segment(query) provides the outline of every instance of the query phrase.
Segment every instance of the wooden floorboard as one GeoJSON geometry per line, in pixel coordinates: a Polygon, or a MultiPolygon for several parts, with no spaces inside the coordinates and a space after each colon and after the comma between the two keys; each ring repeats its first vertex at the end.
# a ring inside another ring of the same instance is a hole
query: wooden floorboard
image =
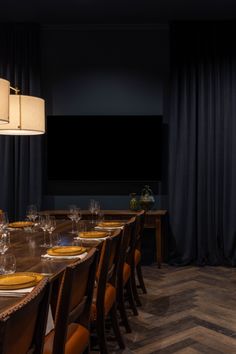
{"type": "Polygon", "coordinates": [[[128,310],[129,319],[132,327],[132,333],[128,334],[122,329],[126,344],[126,349],[122,351],[117,348],[115,341],[108,342],[109,352],[113,354],[121,353],[126,354],[169,354],[173,353],[178,354],[236,354],[236,269],[224,267],[172,267],[165,265],[160,269],[155,265],[143,267],[143,271],[148,293],[144,295],[140,293],[142,305],[139,309],[139,316],[133,316],[132,312],[128,310]]]}

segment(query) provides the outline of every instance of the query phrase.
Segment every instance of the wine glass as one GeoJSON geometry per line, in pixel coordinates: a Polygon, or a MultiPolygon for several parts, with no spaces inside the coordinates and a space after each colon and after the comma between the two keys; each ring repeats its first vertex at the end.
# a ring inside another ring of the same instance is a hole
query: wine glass
{"type": "Polygon", "coordinates": [[[75,208],[74,213],[75,211],[75,220],[76,228],[75,233],[79,232],[78,231],[78,223],[82,216],[81,213],[80,208],[75,208]]]}
{"type": "Polygon", "coordinates": [[[99,201],[95,201],[94,206],[95,221],[95,223],[98,219],[98,215],[100,212],[100,208],[101,210],[99,201]]]}
{"type": "Polygon", "coordinates": [[[4,231],[7,227],[9,222],[8,219],[8,217],[7,212],[3,212],[1,213],[0,214],[0,233],[4,231]]]}
{"type": "Polygon", "coordinates": [[[16,259],[14,255],[10,253],[6,254],[4,254],[0,256],[1,260],[1,269],[3,274],[11,274],[15,273],[16,269],[16,259]]]}
{"type": "Polygon", "coordinates": [[[68,218],[72,221],[72,229],[71,234],[76,233],[75,227],[78,212],[77,214],[78,207],[77,209],[76,205],[69,205],[68,210],[68,215],[67,213],[68,218]]]}
{"type": "Polygon", "coordinates": [[[33,204],[31,206],[30,204],[27,208],[26,215],[29,220],[34,222],[36,219],[38,215],[37,212],[37,206],[33,204]]]}
{"type": "Polygon", "coordinates": [[[96,201],[94,199],[90,199],[88,208],[91,214],[91,223],[93,224],[95,209],[96,211],[96,201]]]}
{"type": "Polygon", "coordinates": [[[10,232],[8,231],[3,232],[0,236],[0,254],[2,255],[7,251],[10,246],[10,232]]]}
{"type": "Polygon", "coordinates": [[[49,234],[49,246],[52,247],[53,245],[52,234],[53,232],[56,228],[56,221],[55,216],[50,216],[49,218],[49,222],[47,230],[49,234]]]}
{"type": "Polygon", "coordinates": [[[6,231],[2,233],[0,237],[0,251],[1,257],[0,255],[1,260],[0,265],[1,263],[0,268],[1,274],[3,274],[5,269],[4,263],[4,259],[3,256],[10,246],[10,232],[6,231]]]}
{"type": "Polygon", "coordinates": [[[42,247],[48,247],[49,245],[46,241],[46,233],[48,230],[50,226],[50,220],[49,222],[50,218],[49,215],[43,215],[41,216],[40,217],[39,222],[39,226],[43,231],[43,235],[44,235],[43,239],[43,243],[39,246],[42,247]]]}

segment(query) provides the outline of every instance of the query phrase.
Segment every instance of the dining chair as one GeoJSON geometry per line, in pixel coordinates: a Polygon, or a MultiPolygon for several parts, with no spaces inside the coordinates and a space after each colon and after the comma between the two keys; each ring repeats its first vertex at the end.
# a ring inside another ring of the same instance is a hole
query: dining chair
{"type": "Polygon", "coordinates": [[[0,316],[0,354],[41,354],[42,352],[46,327],[48,314],[50,291],[50,284],[48,278],[45,278],[40,281],[30,293],[19,302],[5,310],[0,316]]]}
{"type": "Polygon", "coordinates": [[[94,247],[84,259],[67,266],[65,270],[59,292],[59,295],[55,318],[55,328],[45,337],[44,354],[80,354],[89,349],[90,333],[89,322],[95,277],[98,252],[94,247]]]}
{"type": "Polygon", "coordinates": [[[107,354],[108,352],[105,330],[105,322],[110,316],[111,323],[115,336],[120,348],[124,350],[125,345],[119,326],[117,318],[117,276],[122,238],[123,230],[117,230],[112,236],[107,238],[103,243],[100,255],[97,274],[97,285],[94,290],[94,296],[91,314],[91,323],[96,330],[100,352],[103,354],[107,354]]]}
{"type": "Polygon", "coordinates": [[[117,288],[118,290],[117,303],[123,325],[125,326],[127,333],[131,333],[131,328],[128,319],[125,306],[125,296],[129,303],[134,315],[138,315],[138,312],[135,303],[132,290],[131,277],[132,269],[134,266],[134,255],[135,239],[136,217],[133,217],[127,221],[124,227],[120,256],[120,260],[118,272],[118,284],[117,288]]]}
{"type": "Polygon", "coordinates": [[[146,211],[142,210],[137,213],[136,218],[135,238],[134,255],[134,267],[132,267],[131,272],[131,282],[133,294],[137,306],[141,306],[141,302],[138,294],[136,280],[136,274],[139,282],[139,287],[142,289],[143,293],[147,293],[142,273],[141,262],[141,241],[143,234],[145,218],[145,212],[146,211]]]}

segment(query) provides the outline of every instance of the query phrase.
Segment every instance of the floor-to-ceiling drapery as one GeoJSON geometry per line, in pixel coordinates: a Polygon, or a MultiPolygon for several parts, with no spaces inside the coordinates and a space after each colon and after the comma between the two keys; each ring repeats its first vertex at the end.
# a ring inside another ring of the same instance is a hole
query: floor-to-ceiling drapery
{"type": "Polygon", "coordinates": [[[169,257],[171,263],[184,265],[193,262],[201,265],[208,264],[216,265],[224,263],[236,265],[236,119],[236,24],[232,22],[185,22],[172,24],[170,34],[171,48],[169,134],[169,213],[171,240],[169,257]]]}
{"type": "MultiPolygon", "coordinates": [[[[8,212],[11,219],[21,218],[25,215],[26,205],[32,203],[36,204],[40,207],[42,192],[42,136],[24,136],[20,137],[16,136],[4,136],[0,135],[0,207],[8,212]]],[[[20,89],[22,94],[40,96],[40,37],[39,26],[28,24],[0,24],[0,77],[9,80],[12,86],[16,86],[20,89]]]]}

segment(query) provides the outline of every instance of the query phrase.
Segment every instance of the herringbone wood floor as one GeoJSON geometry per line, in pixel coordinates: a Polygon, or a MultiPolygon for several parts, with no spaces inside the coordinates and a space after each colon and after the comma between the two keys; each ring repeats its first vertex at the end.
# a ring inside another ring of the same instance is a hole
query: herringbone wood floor
{"type": "Polygon", "coordinates": [[[215,354],[226,353],[236,354],[236,269],[220,267],[177,267],[163,266],[162,270],[154,266],[145,267],[143,269],[148,294],[140,296],[143,304],[139,309],[139,316],[135,317],[129,312],[129,317],[132,328],[132,334],[124,334],[127,347],[124,351],[117,350],[110,341],[109,348],[111,353],[121,353],[126,354],[130,353],[145,354],[155,353],[166,354],[174,353],[179,354],[215,354]]]}

